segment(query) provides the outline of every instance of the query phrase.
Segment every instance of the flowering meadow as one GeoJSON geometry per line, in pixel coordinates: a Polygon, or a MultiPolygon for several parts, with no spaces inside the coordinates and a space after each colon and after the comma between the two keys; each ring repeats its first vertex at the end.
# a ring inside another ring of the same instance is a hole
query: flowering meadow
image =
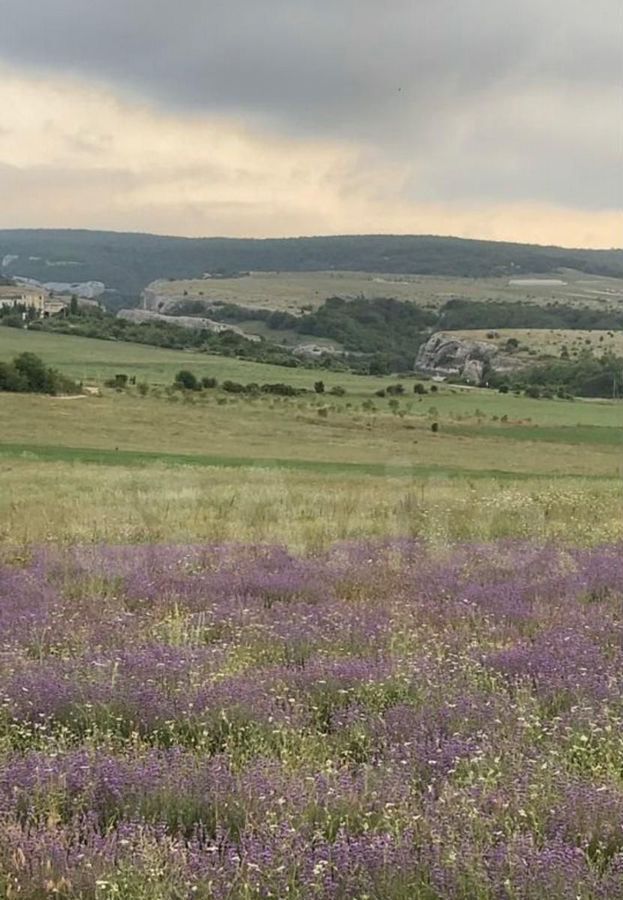
{"type": "Polygon", "coordinates": [[[0,569],[0,897],[29,899],[148,900],[298,898],[302,900],[541,900],[617,900],[623,893],[623,546],[576,548],[512,541],[435,547],[413,539],[334,544],[329,550],[299,557],[278,546],[256,545],[42,547],[21,555],[6,552],[0,569]]]}

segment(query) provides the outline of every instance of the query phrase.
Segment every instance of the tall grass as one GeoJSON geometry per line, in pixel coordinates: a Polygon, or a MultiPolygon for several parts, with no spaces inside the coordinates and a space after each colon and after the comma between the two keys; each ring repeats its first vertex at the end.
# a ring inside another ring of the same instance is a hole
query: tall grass
{"type": "Polygon", "coordinates": [[[23,461],[3,461],[0,484],[0,543],[17,546],[43,542],[147,542],[203,540],[252,542],[279,541],[301,551],[324,547],[337,540],[393,536],[420,537],[438,542],[524,537],[545,541],[561,540],[584,545],[614,541],[623,537],[623,484],[617,480],[472,479],[404,478],[333,475],[277,470],[148,466],[144,468],[99,466],[77,463],[43,463],[23,461]]]}

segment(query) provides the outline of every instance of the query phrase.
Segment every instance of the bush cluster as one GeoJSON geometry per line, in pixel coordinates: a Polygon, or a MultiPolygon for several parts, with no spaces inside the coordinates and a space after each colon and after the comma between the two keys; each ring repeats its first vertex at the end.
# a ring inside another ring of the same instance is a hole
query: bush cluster
{"type": "Polygon", "coordinates": [[[533,398],[556,396],[565,399],[575,396],[608,398],[620,396],[623,391],[623,358],[608,353],[601,357],[597,357],[586,351],[575,360],[561,359],[550,361],[510,375],[504,374],[488,373],[488,386],[498,389],[501,393],[522,392],[533,398]]]}
{"type": "Polygon", "coordinates": [[[47,367],[41,358],[29,351],[16,356],[10,363],[0,362],[0,391],[23,393],[36,393],[54,395],[63,393],[70,394],[80,394],[80,386],[54,369],[47,367]]]}
{"type": "MultiPolygon", "coordinates": [[[[228,393],[237,394],[258,395],[262,393],[288,397],[298,396],[306,391],[284,383],[266,383],[262,385],[255,383],[244,384],[230,380],[224,380],[221,385],[221,389],[228,393]]],[[[177,389],[192,391],[200,391],[204,389],[215,389],[219,383],[215,377],[204,377],[200,379],[188,370],[180,370],[175,377],[173,387],[177,389]]]]}
{"type": "MultiPolygon", "coordinates": [[[[450,300],[443,306],[437,327],[444,330],[545,328],[552,329],[587,330],[597,330],[620,329],[623,325],[623,315],[620,311],[567,305],[563,303],[555,302],[544,305],[533,303],[520,303],[513,301],[497,301],[493,302],[468,300],[458,298],[450,300]]],[[[514,338],[510,338],[507,343],[508,349],[516,348],[519,342],[514,338]]]]}
{"type": "Polygon", "coordinates": [[[390,298],[364,298],[346,299],[336,296],[328,299],[316,310],[297,316],[281,311],[251,309],[233,304],[223,304],[210,310],[213,317],[222,321],[237,322],[261,318],[270,329],[281,330],[288,329],[299,334],[331,339],[340,343],[347,353],[363,354],[365,359],[349,359],[349,364],[372,374],[388,374],[392,371],[411,368],[416,350],[436,321],[436,315],[414,304],[390,298]]]}

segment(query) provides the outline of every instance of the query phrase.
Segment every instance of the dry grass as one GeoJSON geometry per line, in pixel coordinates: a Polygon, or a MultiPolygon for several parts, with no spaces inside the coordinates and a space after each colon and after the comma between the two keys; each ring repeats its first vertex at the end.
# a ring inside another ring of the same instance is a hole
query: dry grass
{"type": "MultiPolygon", "coordinates": [[[[89,397],[74,403],[38,396],[5,395],[0,400],[0,432],[3,444],[16,445],[36,452],[37,447],[100,449],[108,453],[125,452],[160,454],[165,463],[170,455],[194,456],[198,465],[240,458],[251,461],[288,461],[347,470],[353,463],[385,472],[440,469],[468,473],[498,472],[552,475],[619,476],[621,463],[621,430],[610,427],[562,428],[544,428],[531,421],[511,418],[506,425],[492,421],[486,407],[475,417],[481,395],[474,397],[468,392],[460,397],[466,416],[450,415],[458,396],[433,397],[420,404],[411,397],[403,402],[403,416],[392,414],[385,403],[375,412],[365,412],[359,402],[352,407],[318,398],[238,400],[211,393],[199,400],[168,399],[109,393],[102,397],[89,397]],[[438,435],[430,432],[433,419],[442,422],[438,435]],[[575,441],[581,434],[585,439],[579,450],[575,441]],[[320,408],[327,408],[327,417],[317,415],[320,408]]],[[[566,404],[559,400],[558,410],[611,415],[615,407],[584,403],[566,404]]],[[[524,408],[497,394],[487,391],[491,401],[512,412],[524,408]]]]}
{"type": "MultiPolygon", "coordinates": [[[[447,386],[421,399],[406,393],[393,413],[388,400],[374,397],[374,390],[390,380],[334,376],[349,392],[342,398],[309,394],[298,398],[243,400],[214,391],[198,397],[168,399],[163,388],[150,389],[149,396],[109,391],[71,403],[37,396],[0,395],[0,543],[19,545],[42,541],[152,541],[187,540],[283,541],[301,550],[343,539],[413,534],[440,541],[518,536],[592,543],[623,538],[623,491],[619,477],[622,439],[620,404],[531,400],[478,390],[458,390],[447,386]],[[88,464],[84,448],[96,450],[107,464],[88,464]],[[440,422],[440,434],[431,434],[431,421],[440,422]],[[247,466],[247,459],[270,468],[247,466]]],[[[312,386],[315,372],[278,369],[133,345],[36,335],[0,328],[0,340],[11,338],[13,352],[45,346],[44,358],[71,374],[83,367],[95,380],[116,369],[167,384],[181,366],[240,381],[277,380],[312,386]]]]}
{"type": "Polygon", "coordinates": [[[25,460],[0,463],[0,544],[16,546],[42,542],[278,541],[300,550],[315,549],[337,540],[389,536],[418,535],[431,540],[485,540],[503,537],[530,537],[543,540],[558,539],[584,544],[623,539],[623,488],[620,481],[545,480],[500,481],[493,479],[389,478],[290,472],[284,470],[171,468],[159,464],[139,469],[81,464],[29,462],[25,460]]]}
{"type": "MultiPolygon", "coordinates": [[[[610,331],[596,330],[539,329],[485,329],[481,330],[461,330],[446,333],[470,340],[491,340],[488,336],[492,334],[496,336],[491,341],[502,348],[511,337],[518,340],[523,350],[533,350],[538,354],[559,357],[563,346],[571,353],[575,350],[590,349],[596,356],[611,351],[617,355],[623,355],[623,333],[610,331]]],[[[526,356],[520,348],[517,355],[526,356]]]]}
{"type": "Polygon", "coordinates": [[[244,278],[167,281],[154,282],[150,287],[164,297],[183,300],[220,301],[251,307],[298,311],[304,306],[318,307],[325,299],[334,295],[353,298],[362,295],[369,298],[390,297],[423,305],[440,306],[452,297],[480,300],[506,300],[545,303],[552,300],[601,308],[607,305],[619,303],[623,297],[623,281],[619,279],[591,276],[569,270],[559,277],[565,284],[511,284],[509,278],[468,278],[429,276],[373,274],[354,272],[302,272],[254,273],[244,278]]]}

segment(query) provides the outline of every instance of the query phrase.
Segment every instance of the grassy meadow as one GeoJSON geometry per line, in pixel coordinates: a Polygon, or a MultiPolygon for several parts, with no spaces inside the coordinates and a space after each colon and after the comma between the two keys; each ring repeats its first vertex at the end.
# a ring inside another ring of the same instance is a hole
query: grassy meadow
{"type": "Polygon", "coordinates": [[[382,475],[250,467],[171,465],[154,462],[132,465],[90,464],[80,457],[70,461],[38,459],[34,453],[23,452],[17,456],[0,456],[0,543],[14,552],[18,548],[44,543],[128,543],[212,541],[285,544],[298,552],[311,552],[339,541],[411,536],[443,544],[454,541],[475,540],[484,541],[516,537],[563,541],[584,545],[623,540],[623,486],[619,480],[569,478],[552,480],[540,478],[448,477],[425,473],[382,475]]]}
{"type": "Polygon", "coordinates": [[[623,295],[621,279],[587,275],[566,269],[560,277],[541,279],[514,280],[507,277],[467,278],[446,276],[369,274],[360,272],[252,272],[249,276],[237,278],[175,280],[154,282],[149,288],[164,299],[214,301],[237,304],[251,308],[278,309],[295,313],[303,307],[317,308],[328,298],[337,295],[345,298],[390,296],[400,300],[436,307],[455,297],[470,299],[525,301],[544,303],[553,301],[597,307],[619,303],[623,295]]]}
{"type": "MultiPolygon", "coordinates": [[[[480,329],[446,332],[459,338],[491,341],[500,347],[504,346],[509,339],[515,338],[525,351],[532,351],[539,355],[559,357],[564,347],[570,353],[590,349],[592,353],[598,356],[609,351],[618,356],[623,355],[623,333],[616,331],[569,329],[509,329],[485,329],[480,329]]],[[[518,356],[523,356],[520,349],[518,356]]]]}
{"type": "Polygon", "coordinates": [[[177,372],[182,368],[190,368],[199,376],[216,377],[221,381],[229,379],[246,383],[287,382],[296,387],[312,388],[315,380],[322,378],[328,388],[339,383],[354,394],[367,394],[387,383],[387,379],[375,379],[371,377],[269,365],[190,351],[165,349],[147,345],[102,340],[39,332],[0,328],[0,359],[7,359],[20,352],[29,351],[40,355],[48,365],[58,368],[70,376],[87,384],[99,385],[119,372],[124,372],[152,385],[166,386],[171,384],[177,372]]]}
{"type": "Polygon", "coordinates": [[[0,506],[2,539],[14,544],[56,540],[283,540],[301,550],[344,538],[405,534],[454,539],[523,535],[564,536],[586,543],[618,537],[621,529],[622,406],[619,402],[540,400],[443,385],[421,398],[412,392],[413,380],[404,379],[405,394],[394,399],[377,397],[375,392],[394,380],[269,366],[201,354],[0,328],[0,359],[30,349],[48,363],[100,390],[78,399],[3,394],[0,398],[0,506]],[[295,398],[265,397],[243,398],[215,390],[186,395],[166,389],[182,366],[200,374],[243,382],[286,381],[310,392],[295,398]],[[121,371],[149,385],[144,397],[135,386],[121,393],[102,387],[102,381],[121,371]],[[328,393],[317,395],[311,387],[321,376],[328,393]],[[328,394],[334,384],[345,389],[344,397],[328,394]]]}

